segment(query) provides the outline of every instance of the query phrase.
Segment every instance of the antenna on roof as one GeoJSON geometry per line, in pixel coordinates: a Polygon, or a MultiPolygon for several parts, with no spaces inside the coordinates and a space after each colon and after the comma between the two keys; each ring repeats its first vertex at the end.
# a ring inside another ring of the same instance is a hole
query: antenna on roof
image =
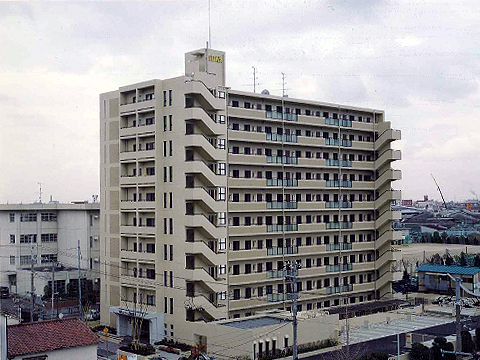
{"type": "Polygon", "coordinates": [[[256,68],[253,66],[252,65],[253,71],[253,91],[255,94],[256,90],[256,68]]]}
{"type": "Polygon", "coordinates": [[[42,182],[37,182],[37,183],[39,186],[39,203],[42,203],[42,182]]]}
{"type": "Polygon", "coordinates": [[[212,46],[211,43],[211,0],[208,0],[208,41],[207,48],[212,46]]]}
{"type": "Polygon", "coordinates": [[[285,82],[286,74],[282,72],[281,75],[282,73],[282,97],[286,97],[287,96],[286,93],[285,82]]]}

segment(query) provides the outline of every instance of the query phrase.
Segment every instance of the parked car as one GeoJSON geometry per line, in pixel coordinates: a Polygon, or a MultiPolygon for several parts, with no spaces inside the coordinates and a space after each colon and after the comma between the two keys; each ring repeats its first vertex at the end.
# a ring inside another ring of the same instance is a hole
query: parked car
{"type": "Polygon", "coordinates": [[[3,298],[8,298],[10,294],[9,293],[9,288],[5,286],[1,286],[0,289],[0,297],[3,298]]]}

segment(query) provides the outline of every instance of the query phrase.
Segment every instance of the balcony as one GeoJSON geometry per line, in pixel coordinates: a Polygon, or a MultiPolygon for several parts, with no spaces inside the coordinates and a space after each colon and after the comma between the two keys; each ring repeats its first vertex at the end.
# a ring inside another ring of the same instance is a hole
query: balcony
{"type": "Polygon", "coordinates": [[[286,276],[293,276],[293,271],[291,270],[270,270],[268,271],[267,272],[267,278],[270,279],[282,278],[286,276]]]}
{"type": "Polygon", "coordinates": [[[337,265],[327,265],[326,268],[326,272],[334,272],[347,271],[351,271],[352,269],[352,264],[339,264],[337,265]]]}
{"type": "Polygon", "coordinates": [[[293,300],[294,296],[294,294],[292,293],[280,293],[276,294],[268,294],[267,297],[267,301],[270,302],[277,302],[293,300]]]}
{"type": "Polygon", "coordinates": [[[338,119],[326,118],[325,121],[326,125],[330,125],[346,127],[352,127],[352,121],[344,119],[338,119]]]}
{"type": "Polygon", "coordinates": [[[286,164],[298,164],[298,160],[296,157],[278,156],[266,156],[266,161],[267,163],[286,164]]]}
{"type": "Polygon", "coordinates": [[[389,189],[381,194],[375,201],[375,206],[377,209],[386,204],[391,205],[389,204],[393,201],[400,200],[401,198],[401,191],[399,190],[395,190],[389,189]]]}
{"type": "Polygon", "coordinates": [[[347,250],[351,250],[352,248],[352,244],[350,243],[338,243],[336,244],[326,244],[326,251],[334,251],[347,250]]]}
{"type": "Polygon", "coordinates": [[[266,140],[269,141],[286,142],[293,143],[297,143],[297,136],[295,135],[282,135],[274,133],[266,133],[266,140]]]}
{"type": "Polygon", "coordinates": [[[352,167],[353,162],[349,160],[342,160],[341,162],[341,166],[344,167],[352,167]]]}
{"type": "Polygon", "coordinates": [[[190,81],[186,81],[185,86],[185,95],[194,95],[195,97],[200,103],[203,108],[213,111],[216,111],[225,109],[225,99],[216,98],[212,93],[210,89],[208,89],[204,83],[198,80],[192,80],[190,81]]]}
{"type": "Polygon", "coordinates": [[[270,186],[283,187],[281,186],[288,187],[293,187],[298,186],[298,180],[296,179],[284,179],[275,178],[271,179],[266,179],[266,186],[270,186]]]}
{"type": "Polygon", "coordinates": [[[298,207],[298,203],[296,202],[288,202],[284,201],[286,202],[268,202],[266,203],[267,207],[267,209],[297,209],[298,207]]]}
{"type": "Polygon", "coordinates": [[[326,159],[325,161],[325,165],[328,166],[339,166],[339,160],[337,159],[326,159]]]}
{"type": "Polygon", "coordinates": [[[202,132],[208,135],[214,135],[212,136],[226,134],[227,130],[226,123],[220,123],[215,121],[204,109],[200,108],[189,108],[184,110],[185,116],[184,114],[185,120],[191,120],[196,122],[202,132]]]}
{"type": "Polygon", "coordinates": [[[327,295],[353,291],[353,285],[346,285],[342,286],[335,286],[327,287],[326,289],[326,293],[327,295]]]}
{"type": "Polygon", "coordinates": [[[290,246],[288,247],[275,247],[267,248],[267,256],[290,255],[291,254],[298,254],[298,247],[296,246],[290,246]]]}
{"type": "Polygon", "coordinates": [[[330,222],[325,224],[327,230],[330,229],[352,229],[353,225],[353,223],[351,222],[330,222]]]}
{"type": "Polygon", "coordinates": [[[381,174],[375,182],[375,186],[377,189],[381,187],[387,183],[388,182],[392,181],[401,180],[402,176],[401,170],[397,170],[389,169],[387,170],[381,174]]]}
{"type": "Polygon", "coordinates": [[[348,208],[352,208],[352,202],[344,201],[342,202],[326,202],[325,204],[327,209],[331,209],[348,208]]]}
{"type": "Polygon", "coordinates": [[[390,129],[386,129],[385,131],[381,133],[376,141],[375,140],[374,146],[375,150],[381,149],[383,146],[393,141],[402,139],[401,138],[401,132],[398,130],[390,129]]]}
{"type": "Polygon", "coordinates": [[[185,137],[185,147],[187,148],[191,147],[196,149],[200,153],[203,158],[207,158],[213,161],[222,161],[226,160],[226,150],[218,149],[211,143],[211,139],[207,138],[204,134],[190,134],[185,137]]]}
{"type": "Polygon", "coordinates": [[[339,144],[339,139],[337,138],[325,138],[325,145],[330,146],[338,146],[339,144]]]}
{"type": "Polygon", "coordinates": [[[270,225],[267,225],[267,232],[281,232],[298,231],[298,225],[296,224],[282,224],[284,225],[278,224],[274,224],[270,225]]]}
{"type": "Polygon", "coordinates": [[[341,181],[337,180],[327,180],[326,182],[326,186],[329,187],[338,187],[351,188],[352,186],[352,181],[344,180],[341,181]]]}
{"type": "Polygon", "coordinates": [[[276,119],[281,120],[290,121],[294,121],[294,122],[298,121],[298,116],[295,114],[280,113],[275,111],[266,111],[266,118],[276,119]]]}
{"type": "Polygon", "coordinates": [[[138,261],[153,262],[156,260],[156,255],[155,253],[145,252],[138,252],[122,249],[120,252],[120,256],[122,260],[138,261]]]}

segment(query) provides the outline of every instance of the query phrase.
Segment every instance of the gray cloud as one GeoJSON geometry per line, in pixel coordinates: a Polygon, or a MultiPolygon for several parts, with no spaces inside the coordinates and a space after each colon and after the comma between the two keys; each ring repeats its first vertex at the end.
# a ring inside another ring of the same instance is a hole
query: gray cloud
{"type": "MultiPolygon", "coordinates": [[[[257,66],[260,86],[280,95],[280,71],[287,73],[288,95],[384,109],[392,126],[402,130],[403,140],[396,145],[402,149],[404,161],[393,164],[403,170],[403,180],[395,186],[402,187],[404,198],[419,198],[425,193],[438,198],[430,173],[435,173],[448,199],[472,197],[470,190],[480,192],[477,146],[480,136],[479,116],[480,40],[480,4],[474,1],[348,1],[344,0],[306,1],[212,1],[212,46],[227,52],[227,78],[230,86],[242,90],[252,90],[251,65],[257,66]]],[[[30,201],[36,199],[37,181],[44,181],[44,191],[64,201],[89,198],[99,189],[98,170],[98,94],[126,84],[153,78],[168,78],[183,73],[183,53],[204,46],[207,39],[207,0],[200,1],[122,2],[0,2],[0,108],[0,165],[4,170],[0,176],[0,201],[30,201]]]]}

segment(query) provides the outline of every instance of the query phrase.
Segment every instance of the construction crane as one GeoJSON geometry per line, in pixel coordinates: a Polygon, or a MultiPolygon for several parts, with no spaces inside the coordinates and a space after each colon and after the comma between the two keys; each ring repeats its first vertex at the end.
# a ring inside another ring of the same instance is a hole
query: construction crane
{"type": "Polygon", "coordinates": [[[443,195],[441,190],[435,178],[431,172],[431,175],[434,181],[441,196],[446,210],[447,208],[448,210],[448,208],[443,195]]]}

